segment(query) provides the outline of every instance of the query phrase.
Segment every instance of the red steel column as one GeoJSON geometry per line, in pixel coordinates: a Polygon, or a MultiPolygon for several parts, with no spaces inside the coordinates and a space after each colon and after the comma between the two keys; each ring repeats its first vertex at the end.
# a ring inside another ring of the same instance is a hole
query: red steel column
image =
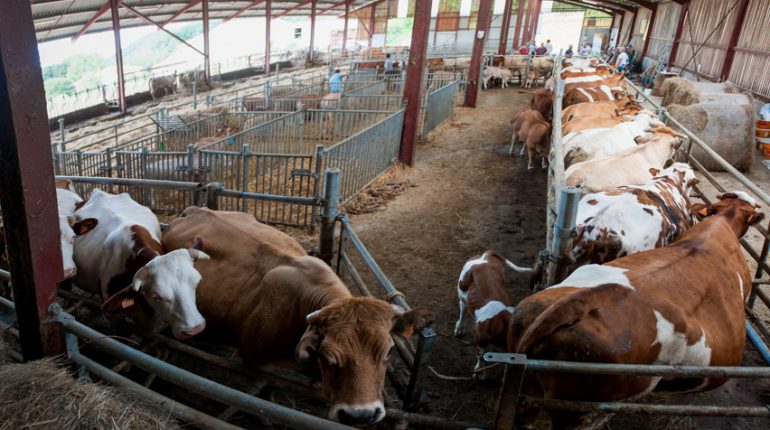
{"type": "Polygon", "coordinates": [[[621,42],[622,32],[625,16],[625,11],[620,14],[620,20],[618,28],[618,32],[616,42],[616,46],[621,46],[621,42]]]}
{"type": "Polygon", "coordinates": [[[491,14],[491,0],[480,0],[477,18],[477,26],[474,35],[474,42],[468,74],[468,84],[466,90],[464,105],[466,107],[476,107],[477,95],[479,86],[481,63],[481,59],[483,52],[486,39],[487,41],[491,14]]]}
{"type": "Polygon", "coordinates": [[[208,0],[202,0],[202,8],[203,30],[204,54],[204,73],[206,81],[209,82],[211,77],[210,56],[209,31],[209,7],[208,0]]]}
{"type": "Polygon", "coordinates": [[[348,32],[350,5],[350,1],[346,1],[345,4],[344,27],[342,52],[343,54],[347,52],[347,46],[348,32]]]}
{"type": "Polygon", "coordinates": [[[527,8],[525,14],[525,18],[522,36],[522,43],[527,45],[531,41],[531,37],[529,35],[530,26],[531,12],[533,8],[533,4],[535,0],[528,0],[527,8]]]}
{"type": "Polygon", "coordinates": [[[532,36],[533,40],[536,36],[537,31],[539,23],[539,18],[541,10],[542,4],[542,0],[536,0],[535,11],[534,9],[533,20],[533,26],[531,38],[532,36]]]}
{"type": "Polygon", "coordinates": [[[21,347],[25,360],[31,360],[64,352],[60,326],[48,319],[49,306],[56,303],[57,283],[63,279],[62,259],[60,251],[58,217],[46,103],[37,42],[29,1],[0,1],[0,111],[0,203],[5,229],[21,347]]]}
{"type": "Polygon", "coordinates": [[[431,17],[432,0],[423,0],[415,2],[415,7],[412,36],[409,54],[409,60],[406,66],[406,80],[404,90],[404,96],[406,107],[399,157],[400,161],[410,166],[414,164],[418,128],[419,124],[422,88],[422,83],[431,17]]]}
{"type": "Polygon", "coordinates": [[[271,54],[270,49],[271,27],[272,16],[271,11],[271,0],[266,0],[265,5],[266,8],[265,13],[265,17],[266,21],[265,26],[266,33],[265,40],[265,74],[270,74],[270,64],[271,54]]]}
{"type": "Polygon", "coordinates": [[[628,39],[626,43],[626,46],[630,44],[634,36],[635,29],[637,24],[638,13],[639,11],[637,10],[633,12],[633,17],[629,33],[628,39]]]}
{"type": "Polygon", "coordinates": [[[368,48],[371,49],[373,40],[375,24],[375,20],[376,4],[371,5],[370,17],[369,26],[368,48]]]}
{"type": "Polygon", "coordinates": [[[512,49],[515,51],[518,50],[521,44],[520,42],[520,38],[523,38],[521,34],[522,30],[522,23],[524,12],[524,6],[527,0],[519,0],[519,2],[514,32],[514,36],[512,49]]]}
{"type": "Polygon", "coordinates": [[[657,13],[657,5],[651,11],[650,19],[646,33],[644,42],[640,58],[643,61],[653,34],[655,21],[657,13]]]}
{"type": "Polygon", "coordinates": [[[513,0],[506,0],[504,8],[502,21],[501,26],[500,38],[498,52],[499,55],[505,55],[507,47],[507,41],[509,34],[509,30],[511,19],[511,12],[513,0]]]}
{"type": "Polygon", "coordinates": [[[668,63],[669,67],[673,66],[673,65],[676,60],[678,50],[683,31],[684,21],[685,21],[689,6],[689,0],[688,0],[683,4],[681,6],[681,10],[672,47],[669,58],[668,63]]]}
{"type": "Polygon", "coordinates": [[[317,0],[311,0],[311,15],[310,36],[308,58],[308,62],[313,64],[314,60],[314,51],[315,47],[314,45],[315,41],[316,19],[317,0]]]}
{"type": "Polygon", "coordinates": [[[121,0],[110,0],[111,11],[113,30],[115,45],[115,49],[118,90],[118,103],[121,114],[126,112],[125,85],[122,52],[120,33],[120,26],[119,7],[121,0]]]}
{"type": "Polygon", "coordinates": [[[738,42],[746,15],[749,1],[747,0],[741,0],[737,13],[735,22],[733,25],[733,29],[726,54],[721,74],[721,80],[724,81],[729,77],[734,59],[735,55],[735,48],[738,42]]]}

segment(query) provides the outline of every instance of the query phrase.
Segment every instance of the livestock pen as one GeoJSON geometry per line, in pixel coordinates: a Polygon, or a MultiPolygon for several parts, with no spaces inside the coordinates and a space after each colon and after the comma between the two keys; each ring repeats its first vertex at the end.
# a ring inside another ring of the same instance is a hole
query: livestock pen
{"type": "MultiPolygon", "coordinates": [[[[505,365],[505,373],[498,403],[495,429],[512,429],[518,408],[522,406],[548,411],[612,413],[616,414],[745,417],[770,417],[770,410],[764,405],[737,404],[733,405],[648,404],[637,402],[592,402],[535,398],[522,395],[522,386],[527,375],[546,373],[585,375],[654,376],[665,378],[685,377],[770,379],[770,331],[765,321],[770,309],[770,297],[765,289],[769,282],[766,277],[770,272],[767,260],[769,239],[768,228],[755,224],[750,231],[763,237],[762,249],[753,248],[745,238],[740,240],[747,259],[757,266],[751,294],[746,301],[746,333],[749,344],[757,353],[763,365],[726,367],[703,366],[614,364],[533,359],[523,354],[487,353],[484,358],[489,363],[501,363],[505,365]]],[[[546,247],[540,254],[541,262],[545,267],[540,284],[541,289],[562,282],[572,262],[572,239],[575,235],[577,208],[579,190],[565,185],[564,151],[562,141],[562,99],[564,95],[564,83],[561,77],[561,59],[557,59],[555,70],[556,90],[554,101],[552,140],[548,175],[547,236],[546,247]]],[[[676,121],[665,109],[654,102],[632,83],[628,81],[628,86],[642,104],[656,112],[668,125],[686,136],[685,141],[678,151],[678,155],[690,163],[701,177],[719,192],[731,191],[696,159],[692,156],[693,148],[698,147],[727,171],[729,176],[764,203],[770,206],[770,196],[724,160],[703,141],[676,121]]],[[[692,188],[698,197],[708,204],[711,200],[707,193],[696,185],[692,188]]]]}

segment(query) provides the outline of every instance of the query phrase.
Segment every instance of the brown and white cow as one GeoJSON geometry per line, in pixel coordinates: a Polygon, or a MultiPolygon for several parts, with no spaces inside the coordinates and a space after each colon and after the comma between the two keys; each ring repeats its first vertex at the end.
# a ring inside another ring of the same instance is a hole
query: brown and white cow
{"type": "Polygon", "coordinates": [[[578,205],[577,220],[577,236],[573,240],[573,254],[576,265],[605,263],[624,256],[666,246],[694,224],[687,196],[691,187],[698,182],[691,167],[685,163],[674,163],[646,184],[641,186],[623,186],[584,196],[578,205]]]}
{"type": "Polygon", "coordinates": [[[605,76],[597,74],[586,74],[580,73],[572,75],[568,73],[566,77],[564,77],[564,95],[568,94],[575,89],[581,88],[583,89],[596,88],[604,86],[612,88],[620,88],[626,91],[626,83],[623,74],[616,74],[609,76],[605,76]]]}
{"type": "Polygon", "coordinates": [[[659,172],[663,170],[664,165],[682,141],[681,135],[666,127],[656,128],[647,142],[626,150],[614,156],[599,158],[573,164],[565,171],[566,185],[580,187],[584,194],[601,191],[609,188],[627,185],[643,185],[659,172]]]}
{"type": "Polygon", "coordinates": [[[330,419],[352,424],[377,422],[385,416],[382,394],[389,352],[393,343],[391,333],[406,336],[430,323],[431,313],[418,308],[407,311],[378,299],[353,296],[331,268],[318,258],[308,256],[298,242],[284,233],[256,221],[251,215],[239,212],[217,212],[192,206],[170,224],[163,238],[163,245],[170,250],[187,248],[200,239],[211,260],[197,262],[196,267],[204,277],[197,291],[198,306],[208,322],[206,331],[217,339],[237,346],[240,356],[249,367],[260,368],[274,364],[295,367],[320,377],[323,389],[331,404],[330,419]]]}
{"type": "Polygon", "coordinates": [[[563,107],[565,108],[578,103],[592,103],[600,101],[612,101],[624,99],[628,96],[626,92],[622,87],[612,87],[605,85],[588,88],[574,88],[565,92],[563,99],[563,107]]]}
{"type": "Polygon", "coordinates": [[[514,303],[505,289],[505,273],[507,268],[520,272],[529,273],[531,269],[518,266],[495,251],[486,251],[482,255],[473,257],[464,264],[458,280],[457,291],[459,306],[459,315],[454,330],[454,335],[459,336],[462,332],[462,326],[466,313],[473,318],[472,334],[475,345],[479,348],[478,359],[474,370],[478,371],[481,367],[481,358],[486,350],[490,349],[505,350],[507,343],[507,332],[514,303]]]}
{"type": "MultiPolygon", "coordinates": [[[[76,234],[70,225],[69,217],[72,216],[78,207],[83,204],[83,199],[76,193],[72,183],[68,180],[60,180],[55,183],[56,188],[60,236],[60,243],[63,267],[63,279],[69,279],[75,276],[77,269],[73,256],[73,252],[74,242],[76,234]]],[[[89,219],[87,223],[83,223],[83,225],[95,226],[99,222],[95,219],[89,219]]],[[[81,234],[85,234],[90,228],[85,229],[81,229],[81,234]]]]}
{"type": "Polygon", "coordinates": [[[580,103],[565,107],[562,113],[562,117],[563,123],[585,118],[616,118],[625,115],[632,115],[641,110],[640,105],[633,101],[629,101],[628,98],[614,101],[606,101],[590,103],[580,103]]]}
{"type": "Polygon", "coordinates": [[[148,81],[148,86],[150,94],[154,101],[157,97],[161,97],[176,93],[177,89],[177,75],[169,75],[167,76],[162,76],[150,78],[148,81]]]}
{"type": "Polygon", "coordinates": [[[165,254],[160,242],[160,225],[154,214],[147,208],[138,204],[127,194],[113,195],[95,188],[86,203],[70,218],[73,228],[77,235],[74,245],[74,259],[78,269],[74,282],[80,288],[102,297],[104,310],[119,311],[128,310],[139,324],[157,328],[162,323],[168,324],[176,338],[187,338],[199,333],[205,328],[205,321],[196,307],[195,291],[202,276],[192,266],[196,260],[209,259],[208,255],[197,249],[179,249],[165,254]],[[98,220],[98,225],[93,226],[89,220],[98,220]],[[91,229],[87,234],[82,234],[84,229],[91,229]]]}
{"type": "MultiPolygon", "coordinates": [[[[603,265],[583,265],[560,283],[527,297],[517,305],[512,317],[508,337],[508,350],[536,359],[632,364],[651,364],[705,366],[736,366],[741,364],[745,341],[745,319],[744,304],[751,291],[751,276],[738,241],[749,227],[762,219],[764,214],[757,211],[755,203],[736,194],[724,194],[714,206],[692,206],[704,213],[715,214],[688,230],[669,246],[624,257],[603,265]]],[[[726,378],[683,378],[663,379],[659,377],[550,373],[535,373],[524,388],[524,394],[553,399],[588,401],[619,401],[657,391],[683,392],[712,389],[723,384],[726,378]]],[[[559,411],[551,415],[553,428],[573,428],[585,417],[581,414],[559,411]]]]}

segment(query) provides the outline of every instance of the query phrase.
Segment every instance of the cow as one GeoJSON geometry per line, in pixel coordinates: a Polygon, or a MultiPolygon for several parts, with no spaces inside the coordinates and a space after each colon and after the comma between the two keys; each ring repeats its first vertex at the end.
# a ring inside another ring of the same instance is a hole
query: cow
{"type": "Polygon", "coordinates": [[[576,67],[574,66],[562,68],[560,76],[564,79],[569,77],[582,76],[594,75],[603,76],[607,76],[611,75],[611,71],[608,66],[603,66],[589,67],[576,67]]]}
{"type": "MultiPolygon", "coordinates": [[[[745,303],[751,292],[751,276],[738,240],[764,216],[754,202],[745,200],[738,194],[723,194],[714,206],[693,205],[693,210],[712,215],[685,232],[669,246],[627,256],[603,265],[586,265],[579,268],[563,281],[529,296],[516,305],[508,332],[508,352],[524,354],[533,359],[635,364],[702,366],[737,366],[741,364],[745,342],[745,303]]],[[[524,383],[523,394],[551,399],[603,402],[630,399],[655,391],[683,392],[713,389],[725,383],[727,378],[664,378],[651,376],[544,373],[535,374],[524,383]]],[[[552,428],[572,428],[582,424],[587,417],[584,413],[559,411],[551,414],[552,428]]]]}
{"type": "Polygon", "coordinates": [[[624,76],[621,74],[615,74],[608,76],[604,76],[596,74],[587,74],[580,73],[576,74],[567,74],[564,78],[564,94],[568,94],[573,90],[577,88],[589,89],[604,86],[612,88],[616,87],[621,88],[625,93],[626,87],[626,82],[624,76]]]}
{"type": "Polygon", "coordinates": [[[162,76],[150,78],[148,82],[149,90],[152,99],[155,100],[159,97],[163,97],[171,94],[175,94],[177,90],[177,81],[178,75],[174,75],[162,76]]]}
{"type": "Polygon", "coordinates": [[[493,67],[485,67],[483,70],[482,77],[483,85],[484,89],[487,89],[489,80],[493,78],[502,80],[502,88],[507,88],[507,83],[513,79],[511,71],[505,68],[493,67]]]}
{"type": "Polygon", "coordinates": [[[459,315],[454,328],[454,336],[460,336],[462,332],[463,321],[467,312],[473,319],[472,331],[474,343],[480,350],[474,372],[478,372],[481,368],[481,358],[487,349],[505,350],[507,343],[507,332],[511,314],[513,310],[513,302],[505,288],[505,278],[506,268],[519,272],[530,273],[532,269],[518,266],[505,258],[500,253],[493,251],[486,251],[482,255],[473,257],[464,264],[457,285],[457,291],[459,306],[459,315]]]}
{"type": "MultiPolygon", "coordinates": [[[[178,91],[192,91],[193,85],[196,81],[195,77],[196,75],[196,71],[188,71],[181,73],[177,74],[176,79],[176,85],[178,91]]],[[[201,72],[197,72],[197,83],[195,87],[197,91],[202,91],[208,89],[208,85],[207,83],[205,74],[201,72]]]]}
{"type": "Polygon", "coordinates": [[[520,142],[523,144],[519,155],[523,156],[526,149],[528,156],[528,170],[533,170],[533,166],[534,160],[537,155],[541,156],[541,167],[545,169],[547,162],[547,156],[550,149],[551,133],[551,125],[546,121],[533,115],[527,115],[521,122],[518,133],[513,133],[511,140],[511,147],[508,154],[513,154],[516,143],[520,142]]]}
{"type": "Polygon", "coordinates": [[[640,104],[626,100],[619,100],[617,101],[610,101],[590,103],[580,103],[566,107],[562,113],[562,121],[564,123],[588,117],[615,118],[625,115],[633,114],[641,110],[640,104]]]}
{"type": "Polygon", "coordinates": [[[565,135],[562,141],[564,156],[565,169],[575,163],[597,158],[615,155],[636,146],[638,142],[650,139],[648,133],[652,127],[659,127],[664,125],[655,115],[649,112],[642,112],[631,121],[622,123],[610,128],[598,128],[575,132],[565,135]]]}
{"type": "MultiPolygon", "coordinates": [[[[70,225],[70,218],[83,203],[83,199],[76,193],[73,184],[68,180],[57,180],[55,184],[57,200],[59,224],[60,244],[63,266],[63,279],[69,279],[75,276],[77,272],[77,267],[73,258],[73,250],[76,233],[70,225]]],[[[79,234],[85,234],[98,224],[98,220],[92,218],[83,223],[79,234]]],[[[0,250],[4,249],[0,246],[0,250]]]]}
{"type": "Polygon", "coordinates": [[[652,249],[666,246],[693,225],[689,202],[687,197],[692,186],[698,182],[691,167],[685,163],[674,163],[646,184],[641,186],[622,186],[584,196],[578,205],[576,235],[573,240],[573,255],[576,267],[587,263],[602,264],[624,256],[652,249]]]}
{"type": "Polygon", "coordinates": [[[539,73],[534,70],[530,70],[527,75],[527,79],[526,77],[524,88],[531,88],[537,81],[541,76],[539,73]]]}
{"type": "Polygon", "coordinates": [[[627,115],[616,117],[586,117],[567,122],[562,125],[562,135],[566,136],[571,133],[575,133],[587,130],[602,128],[610,128],[623,123],[628,122],[633,120],[635,116],[627,115]]]}
{"type": "Polygon", "coordinates": [[[192,267],[195,261],[209,259],[207,255],[195,246],[165,253],[160,241],[160,225],[155,215],[147,208],[138,204],[126,193],[115,195],[104,192],[96,188],[84,205],[76,211],[70,220],[76,235],[74,246],[74,260],[78,269],[74,282],[78,287],[101,297],[103,301],[102,308],[107,311],[128,311],[143,328],[158,329],[163,324],[167,324],[175,337],[182,339],[191,337],[201,332],[205,326],[205,321],[197,309],[195,301],[195,290],[202,276],[192,267]],[[88,222],[93,218],[99,221],[94,227],[88,222]],[[87,234],[83,234],[84,228],[91,228],[87,234]]]}
{"type": "Polygon", "coordinates": [[[612,101],[624,99],[627,95],[626,91],[621,87],[611,87],[604,85],[591,88],[574,88],[564,94],[563,101],[563,107],[565,108],[578,103],[591,103],[599,101],[612,101]]]}
{"type": "Polygon", "coordinates": [[[530,66],[530,70],[533,70],[546,79],[553,74],[554,58],[550,56],[536,56],[532,58],[530,66]]]}
{"type": "MultiPolygon", "coordinates": [[[[194,175],[200,168],[200,151],[205,149],[212,150],[228,150],[230,146],[235,144],[237,140],[235,136],[231,138],[225,139],[232,134],[228,128],[219,133],[215,136],[205,137],[200,138],[192,144],[192,157],[187,153],[157,153],[161,157],[156,161],[149,162],[142,167],[141,174],[142,179],[163,180],[173,180],[190,181],[197,180],[194,175]]],[[[221,169],[228,166],[222,165],[221,169]]]]}
{"type": "Polygon", "coordinates": [[[199,239],[212,258],[195,264],[203,277],[197,292],[198,306],[208,322],[206,332],[219,341],[237,346],[239,354],[246,365],[255,368],[277,365],[294,367],[320,378],[322,389],[331,404],[330,419],[349,424],[378,422],[385,416],[382,393],[387,365],[388,352],[393,345],[391,334],[407,336],[431,322],[432,314],[419,307],[408,311],[372,297],[354,297],[330,267],[319,258],[308,256],[298,242],[286,234],[256,221],[253,216],[245,213],[212,211],[205,208],[191,207],[169,225],[163,237],[163,245],[167,250],[186,249],[199,239]]]}
{"type": "Polygon", "coordinates": [[[554,93],[546,89],[538,89],[533,93],[530,104],[530,108],[539,111],[543,116],[547,120],[551,120],[553,113],[553,101],[554,93]]]}
{"type": "Polygon", "coordinates": [[[674,150],[682,143],[682,135],[666,127],[656,128],[648,141],[613,156],[590,160],[574,164],[565,171],[565,181],[567,186],[580,187],[583,194],[601,191],[610,188],[625,185],[641,185],[646,183],[659,172],[663,170],[664,163],[670,158],[674,150]]]}

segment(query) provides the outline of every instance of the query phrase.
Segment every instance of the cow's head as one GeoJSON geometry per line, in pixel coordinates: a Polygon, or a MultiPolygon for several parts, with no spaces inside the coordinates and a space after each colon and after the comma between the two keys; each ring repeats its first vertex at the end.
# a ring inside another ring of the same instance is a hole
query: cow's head
{"type": "Polygon", "coordinates": [[[734,231],[739,238],[744,236],[748,230],[748,227],[757,223],[763,219],[765,214],[756,210],[760,207],[755,199],[745,192],[741,191],[733,191],[735,192],[723,193],[717,196],[718,201],[712,204],[707,204],[696,203],[691,206],[691,210],[697,217],[701,219],[711,215],[723,215],[731,219],[731,223],[734,231]]]}
{"type": "Polygon", "coordinates": [[[303,364],[317,363],[320,369],[323,388],[330,402],[331,407],[329,419],[348,424],[361,424],[379,422],[385,415],[382,392],[388,363],[388,355],[393,345],[391,334],[410,336],[415,330],[423,328],[432,321],[432,312],[418,308],[407,311],[400,307],[373,298],[357,297],[335,302],[307,316],[308,326],[296,348],[296,359],[303,364]]]}
{"type": "MultiPolygon", "coordinates": [[[[201,332],[205,327],[205,320],[196,306],[196,291],[202,275],[192,266],[195,261],[209,259],[208,255],[198,249],[176,249],[169,253],[155,256],[135,273],[131,285],[109,297],[101,307],[105,310],[122,310],[135,305],[143,300],[154,310],[157,319],[169,325],[175,337],[181,339],[189,338],[201,332]]],[[[154,252],[145,247],[142,252],[154,252]]]]}
{"type": "Polygon", "coordinates": [[[690,188],[699,182],[692,168],[689,164],[680,162],[673,162],[662,171],[653,175],[657,177],[667,177],[673,180],[678,185],[681,187],[685,195],[689,195],[690,188]]]}

